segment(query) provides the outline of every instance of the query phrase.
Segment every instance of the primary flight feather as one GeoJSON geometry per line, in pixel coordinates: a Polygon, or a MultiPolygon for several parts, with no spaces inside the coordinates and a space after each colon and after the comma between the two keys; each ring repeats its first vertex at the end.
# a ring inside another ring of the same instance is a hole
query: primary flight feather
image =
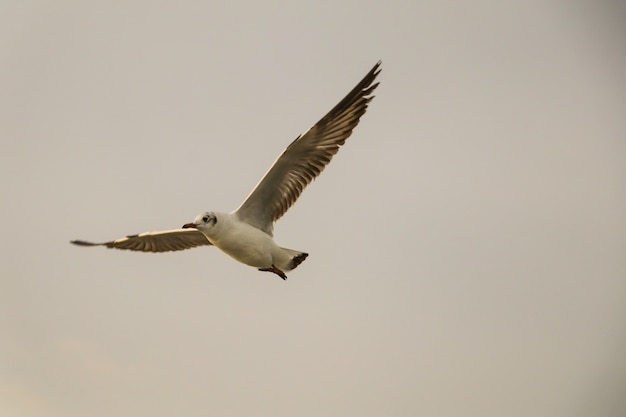
{"type": "Polygon", "coordinates": [[[97,243],[74,239],[71,243],[82,246],[104,246],[111,248],[150,252],[162,252],[183,250],[199,246],[214,245],[238,261],[265,271],[273,272],[286,280],[285,272],[295,268],[309,255],[304,252],[279,247],[273,240],[273,225],[295,202],[306,186],[318,176],[350,135],[365,112],[378,84],[374,82],[380,71],[380,60],[353,89],[329,112],[311,128],[296,138],[281,154],[245,200],[236,210],[230,213],[206,212],[197,216],[193,222],[183,225],[181,229],[142,233],[107,242],[97,243]]]}

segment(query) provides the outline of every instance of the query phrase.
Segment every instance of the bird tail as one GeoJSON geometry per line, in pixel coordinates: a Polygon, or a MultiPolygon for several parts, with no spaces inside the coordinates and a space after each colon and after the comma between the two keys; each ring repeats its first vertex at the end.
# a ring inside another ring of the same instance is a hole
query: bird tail
{"type": "Polygon", "coordinates": [[[290,256],[290,260],[284,268],[287,270],[293,270],[308,257],[308,253],[303,252],[289,249],[285,248],[280,248],[287,252],[290,256]]]}

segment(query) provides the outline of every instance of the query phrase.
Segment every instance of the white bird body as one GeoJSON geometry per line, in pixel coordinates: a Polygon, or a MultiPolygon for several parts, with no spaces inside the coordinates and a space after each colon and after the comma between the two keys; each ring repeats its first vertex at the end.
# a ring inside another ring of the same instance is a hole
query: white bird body
{"type": "Polygon", "coordinates": [[[293,270],[292,262],[293,258],[299,255],[307,257],[305,253],[280,247],[276,244],[271,235],[238,219],[237,215],[232,213],[225,213],[207,212],[197,217],[194,222],[185,226],[189,228],[196,228],[205,235],[212,244],[236,260],[250,266],[262,269],[269,268],[273,265],[280,270],[293,270]],[[202,219],[207,216],[209,220],[205,223],[202,219]]]}
{"type": "Polygon", "coordinates": [[[273,225],[295,202],[306,186],[317,177],[352,133],[373,97],[372,93],[379,83],[373,83],[380,71],[379,61],[358,84],[329,112],[313,126],[295,139],[278,157],[265,175],[239,207],[231,213],[206,212],[197,216],[195,220],[179,229],[142,233],[107,242],[97,243],[73,239],[72,244],[84,246],[104,246],[111,248],[148,252],[177,251],[199,246],[213,245],[241,263],[279,275],[283,279],[287,278],[284,272],[295,268],[307,258],[307,253],[280,247],[273,241],[273,225]]]}

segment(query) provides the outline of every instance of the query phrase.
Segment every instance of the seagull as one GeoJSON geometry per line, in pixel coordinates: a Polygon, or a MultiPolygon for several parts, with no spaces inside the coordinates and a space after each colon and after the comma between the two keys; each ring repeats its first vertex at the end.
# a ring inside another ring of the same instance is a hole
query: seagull
{"type": "Polygon", "coordinates": [[[381,70],[380,60],[351,91],[329,112],[307,131],[297,137],[279,156],[261,180],[238,208],[230,213],[208,211],[198,215],[192,223],[185,224],[179,229],[141,233],[106,242],[97,243],[81,240],[71,240],[73,244],[81,246],[103,246],[111,248],[147,252],[159,252],[178,251],[200,246],[215,246],[239,262],[280,276],[284,280],[288,279],[285,273],[294,269],[307,258],[308,253],[278,246],[273,239],[273,225],[295,202],[306,186],[319,175],[351,134],[373,98],[372,94],[379,83],[374,81],[381,70]]]}

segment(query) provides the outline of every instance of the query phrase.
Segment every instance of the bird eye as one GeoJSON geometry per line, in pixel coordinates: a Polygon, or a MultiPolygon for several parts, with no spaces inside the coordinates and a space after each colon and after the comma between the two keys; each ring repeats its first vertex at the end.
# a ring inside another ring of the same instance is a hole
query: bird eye
{"type": "Polygon", "coordinates": [[[205,216],[202,218],[203,222],[207,223],[209,220],[209,216],[205,216]]]}

